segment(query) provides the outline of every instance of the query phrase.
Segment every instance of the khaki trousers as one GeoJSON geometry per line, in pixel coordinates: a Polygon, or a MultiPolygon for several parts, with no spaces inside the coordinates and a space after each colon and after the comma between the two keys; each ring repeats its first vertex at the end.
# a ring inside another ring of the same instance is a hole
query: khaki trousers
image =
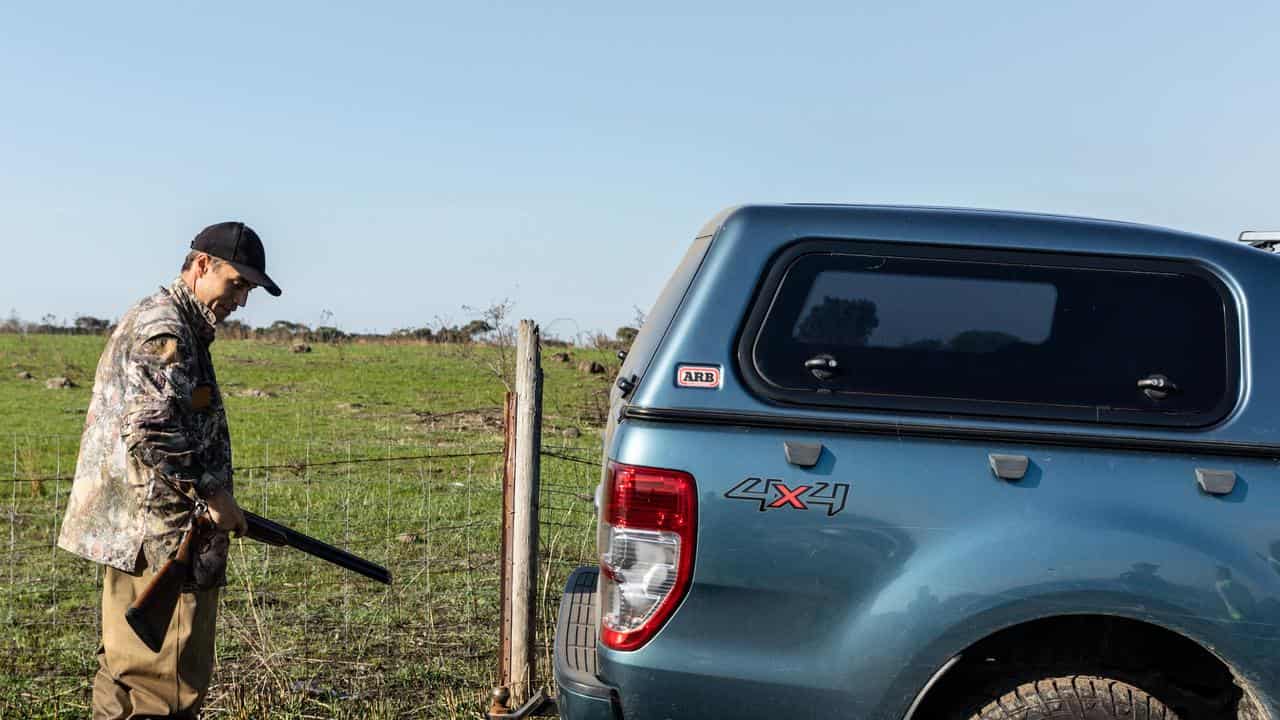
{"type": "Polygon", "coordinates": [[[210,682],[214,660],[214,633],[219,589],[190,593],[182,593],[160,652],[155,654],[138,638],[125,619],[125,611],[146,586],[153,574],[146,571],[136,577],[108,566],[105,571],[102,600],[102,644],[98,651],[99,668],[93,681],[93,720],[130,720],[146,718],[197,718],[210,682]]]}

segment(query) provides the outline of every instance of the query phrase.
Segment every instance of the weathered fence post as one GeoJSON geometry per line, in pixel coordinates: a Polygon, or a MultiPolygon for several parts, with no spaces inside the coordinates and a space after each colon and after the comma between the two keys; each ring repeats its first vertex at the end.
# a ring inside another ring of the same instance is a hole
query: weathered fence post
{"type": "Polygon", "coordinates": [[[503,636],[500,644],[499,687],[495,692],[495,709],[501,706],[517,707],[529,697],[535,684],[534,665],[535,617],[539,538],[538,506],[540,478],[542,383],[538,326],[532,320],[522,320],[518,328],[514,412],[508,404],[508,419],[514,417],[514,433],[508,432],[508,451],[504,483],[502,625],[503,636]]]}
{"type": "Polygon", "coordinates": [[[516,394],[508,390],[504,400],[503,431],[502,512],[500,522],[499,582],[500,632],[498,655],[498,685],[494,690],[493,702],[489,712],[491,716],[509,713],[510,679],[511,629],[512,625],[510,595],[512,533],[514,513],[514,495],[513,486],[515,470],[516,394]]]}

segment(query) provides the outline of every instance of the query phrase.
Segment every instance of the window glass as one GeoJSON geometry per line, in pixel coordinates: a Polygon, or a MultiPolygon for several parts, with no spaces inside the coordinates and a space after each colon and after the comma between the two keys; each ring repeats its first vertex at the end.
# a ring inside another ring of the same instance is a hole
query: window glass
{"type": "Polygon", "coordinates": [[[1219,411],[1233,383],[1227,324],[1228,308],[1218,288],[1202,274],[1164,271],[1173,264],[1161,263],[1160,271],[987,262],[945,258],[833,253],[802,254],[787,265],[752,349],[755,368],[769,386],[787,393],[814,393],[846,404],[1105,421],[1194,424],[1219,411]],[[1153,382],[1173,385],[1152,389],[1153,382]]]}
{"type": "Polygon", "coordinates": [[[1006,280],[839,271],[822,271],[816,277],[793,330],[793,337],[800,342],[893,348],[929,348],[965,352],[989,352],[1014,342],[1040,344],[1049,338],[1057,296],[1056,287],[1050,283],[1031,283],[1006,280]],[[940,297],[963,298],[965,302],[941,306],[932,299],[940,297]]]}

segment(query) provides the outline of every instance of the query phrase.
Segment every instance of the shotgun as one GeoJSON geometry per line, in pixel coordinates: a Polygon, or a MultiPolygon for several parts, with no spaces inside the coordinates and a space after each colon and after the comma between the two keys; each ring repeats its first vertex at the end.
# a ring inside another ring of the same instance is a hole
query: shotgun
{"type": "MultiPolygon", "coordinates": [[[[191,527],[184,536],[175,555],[165,563],[126,611],[126,620],[141,640],[155,653],[160,651],[178,601],[183,585],[189,577],[193,539],[200,533],[212,531],[213,527],[206,513],[197,508],[191,527]]],[[[242,511],[247,523],[246,537],[272,546],[289,546],[387,585],[392,583],[391,574],[386,568],[296,531],[288,527],[248,511],[242,511]]]]}

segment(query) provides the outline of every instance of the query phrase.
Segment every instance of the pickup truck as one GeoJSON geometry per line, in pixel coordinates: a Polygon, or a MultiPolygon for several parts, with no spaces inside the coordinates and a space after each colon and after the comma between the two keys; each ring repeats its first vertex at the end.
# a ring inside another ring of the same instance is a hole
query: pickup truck
{"type": "Polygon", "coordinates": [[[554,642],[559,713],[564,720],[723,718],[1234,720],[1280,719],[1280,257],[1251,245],[1136,224],[1026,213],[918,207],[784,205],[735,207],[716,216],[697,235],[637,335],[613,389],[598,502],[598,566],[578,568],[567,583],[554,642]]]}

